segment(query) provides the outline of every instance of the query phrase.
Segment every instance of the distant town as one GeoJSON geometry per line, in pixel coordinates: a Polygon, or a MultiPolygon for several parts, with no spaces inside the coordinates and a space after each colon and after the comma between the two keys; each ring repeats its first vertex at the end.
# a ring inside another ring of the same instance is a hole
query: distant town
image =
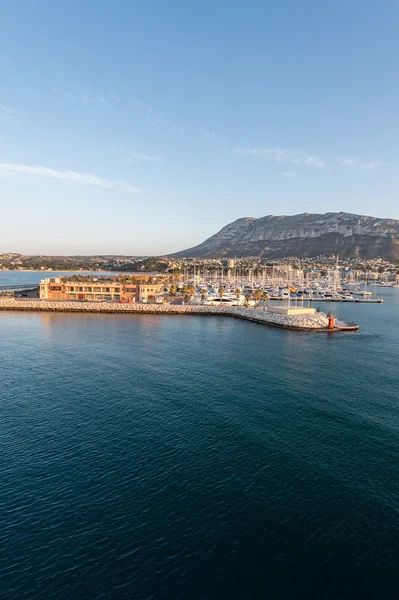
{"type": "MultiPolygon", "coordinates": [[[[170,274],[176,271],[183,272],[220,272],[222,268],[228,269],[230,258],[194,258],[117,256],[104,255],[96,256],[49,256],[39,255],[33,256],[14,253],[2,253],[0,257],[0,270],[7,271],[97,271],[170,274]]],[[[295,269],[299,269],[324,272],[336,266],[337,255],[326,256],[320,255],[310,258],[290,257],[270,260],[253,256],[241,258],[235,258],[235,268],[256,272],[268,267],[284,265],[289,265],[295,269]]],[[[399,261],[390,261],[379,258],[368,259],[358,258],[339,258],[340,269],[365,274],[368,279],[377,279],[383,274],[390,278],[396,279],[396,275],[399,271],[399,261]]]]}

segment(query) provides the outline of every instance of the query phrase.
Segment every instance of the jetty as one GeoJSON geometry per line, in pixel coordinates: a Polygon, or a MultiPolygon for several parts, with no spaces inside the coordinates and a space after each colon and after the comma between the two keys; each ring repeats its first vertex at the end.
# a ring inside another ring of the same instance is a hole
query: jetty
{"type": "MultiPolygon", "coordinates": [[[[382,304],[386,301],[382,298],[372,298],[368,297],[364,298],[356,298],[334,297],[324,297],[310,296],[299,297],[291,296],[290,301],[295,306],[300,303],[310,303],[328,302],[353,303],[376,304],[382,304]]],[[[278,296],[270,296],[270,300],[275,301],[287,301],[287,298],[282,297],[278,296]]]]}
{"type": "Polygon", "coordinates": [[[112,302],[51,301],[34,299],[1,298],[0,303],[0,311],[9,311],[67,313],[105,314],[146,315],[167,315],[226,316],[244,320],[264,325],[298,331],[328,332],[337,331],[356,331],[359,326],[355,323],[348,323],[336,320],[331,316],[312,308],[298,307],[271,307],[248,308],[236,306],[215,306],[192,304],[176,305],[168,304],[135,303],[131,304],[112,302]]]}

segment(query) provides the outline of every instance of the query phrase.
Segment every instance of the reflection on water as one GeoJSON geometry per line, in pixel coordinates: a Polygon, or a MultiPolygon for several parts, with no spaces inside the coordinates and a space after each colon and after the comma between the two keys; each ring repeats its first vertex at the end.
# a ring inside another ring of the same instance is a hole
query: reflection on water
{"type": "Polygon", "coordinates": [[[337,317],[361,323],[358,334],[308,334],[279,330],[223,317],[102,315],[0,312],[0,457],[0,539],[2,543],[0,590],[6,599],[141,598],[239,599],[246,598],[301,599],[397,598],[399,463],[398,453],[399,415],[398,390],[399,336],[399,290],[390,290],[386,305],[330,305],[337,317]]]}

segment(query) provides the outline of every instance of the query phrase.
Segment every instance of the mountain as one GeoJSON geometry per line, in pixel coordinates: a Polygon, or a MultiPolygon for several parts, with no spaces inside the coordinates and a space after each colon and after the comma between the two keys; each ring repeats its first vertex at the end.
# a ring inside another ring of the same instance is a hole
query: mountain
{"type": "Polygon", "coordinates": [[[379,257],[392,260],[399,259],[399,220],[385,219],[339,212],[339,213],[312,214],[306,213],[290,216],[276,216],[270,215],[260,218],[241,218],[223,227],[220,231],[197,246],[174,254],[173,257],[230,257],[261,256],[267,258],[282,258],[290,256],[303,257],[336,254],[346,258],[374,258],[379,257]]]}

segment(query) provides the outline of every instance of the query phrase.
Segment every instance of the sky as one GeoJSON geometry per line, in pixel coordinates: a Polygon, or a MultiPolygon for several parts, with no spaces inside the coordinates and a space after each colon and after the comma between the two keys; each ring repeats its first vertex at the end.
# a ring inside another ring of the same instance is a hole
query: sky
{"type": "Polygon", "coordinates": [[[107,254],[156,255],[182,250],[200,242],[239,217],[341,211],[399,219],[399,75],[399,3],[395,0],[274,1],[258,0],[81,0],[0,0],[0,251],[39,254],[107,254]]]}

